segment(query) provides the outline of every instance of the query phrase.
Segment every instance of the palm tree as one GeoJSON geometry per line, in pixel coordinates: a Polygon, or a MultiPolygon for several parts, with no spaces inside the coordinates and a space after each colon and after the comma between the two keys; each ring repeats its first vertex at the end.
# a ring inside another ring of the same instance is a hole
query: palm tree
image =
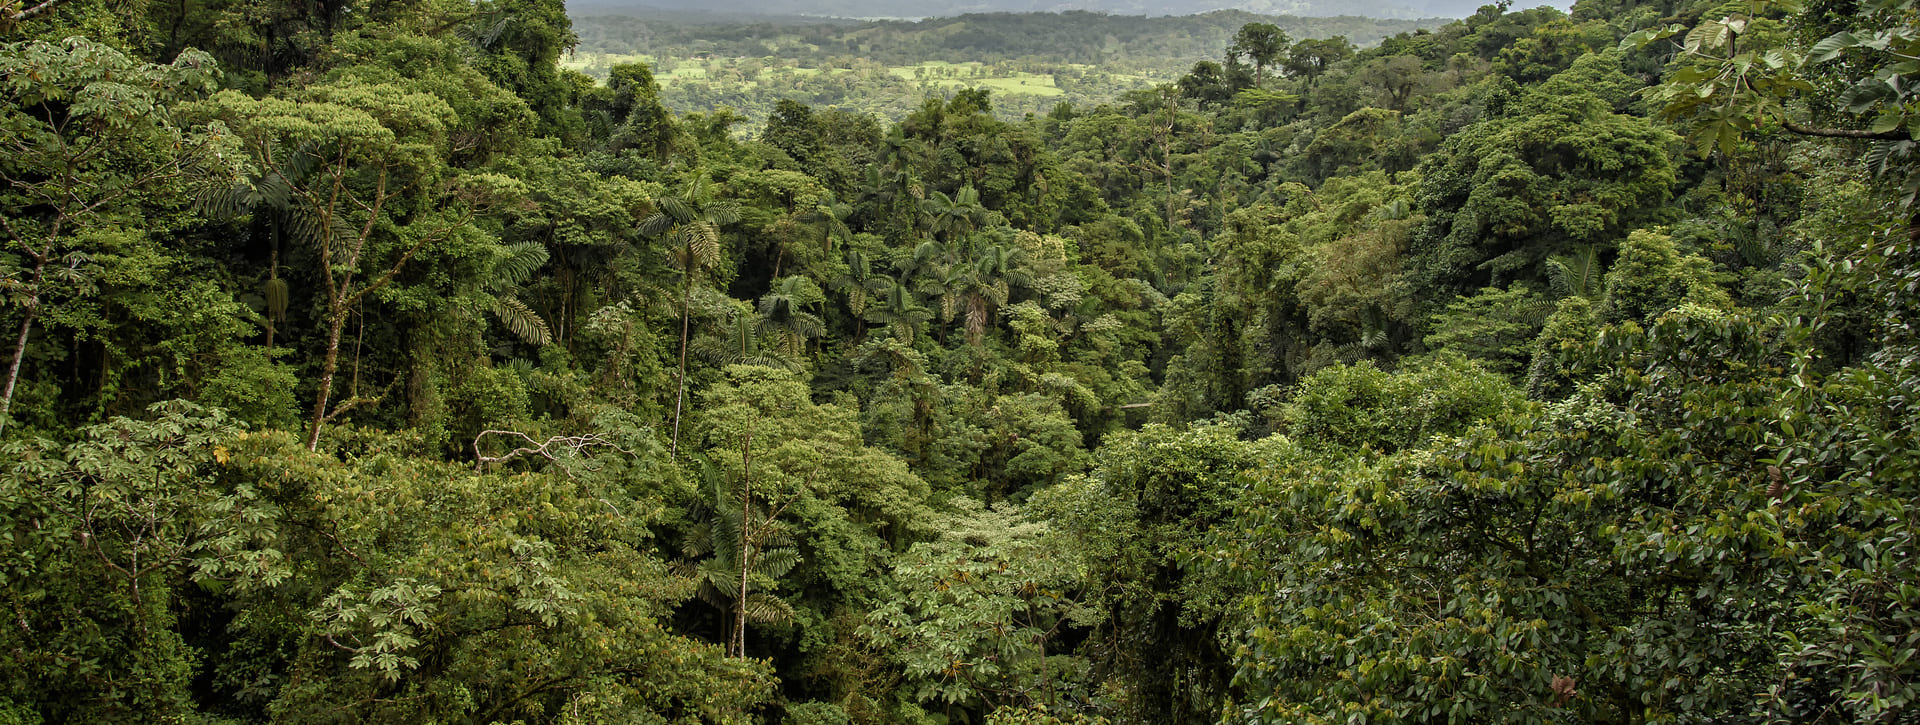
{"type": "Polygon", "coordinates": [[[1025,251],[1018,247],[993,245],[983,248],[972,262],[954,265],[943,280],[944,289],[941,298],[944,318],[951,319],[962,304],[966,312],[965,324],[970,344],[978,348],[985,329],[992,318],[992,308],[1007,303],[1011,285],[1024,286],[1030,282],[1030,276],[1019,266],[1025,251]]]}
{"type": "Polygon", "coordinates": [[[879,160],[882,165],[899,172],[903,172],[908,169],[920,167],[919,159],[926,155],[927,147],[925,143],[917,139],[907,137],[902,129],[896,124],[882,140],[879,160]]]}
{"type": "MultiPolygon", "coordinates": [[[[751,485],[751,468],[746,469],[746,477],[737,488],[710,465],[702,465],[706,497],[696,514],[698,520],[683,545],[683,553],[698,564],[681,563],[681,570],[696,581],[699,598],[723,610],[731,609],[734,621],[728,644],[728,657],[745,657],[745,623],[774,623],[790,620],[794,612],[788,603],[767,591],[779,577],[790,571],[801,560],[787,525],[777,518],[795,497],[774,501],[762,496],[756,504],[751,485]]],[[[751,462],[749,447],[743,454],[751,462]]]]}
{"type": "Polygon", "coordinates": [[[868,166],[865,180],[858,186],[855,202],[860,205],[884,205],[892,201],[898,188],[889,176],[883,173],[879,165],[868,166]]]}
{"type": "Polygon", "coordinates": [[[989,215],[988,210],[980,204],[978,191],[969,185],[962,188],[951,198],[943,192],[935,191],[919,203],[921,214],[930,232],[949,244],[958,236],[968,234],[987,220],[989,215]]]}
{"type": "Polygon", "coordinates": [[[853,205],[839,202],[831,192],[827,192],[821,198],[814,209],[803,216],[803,221],[820,223],[822,250],[830,253],[835,239],[844,242],[852,237],[852,231],[846,221],[854,215],[853,205]]]}
{"type": "Polygon", "coordinates": [[[696,172],[681,196],[662,197],[656,204],[656,211],[641,221],[639,231],[644,237],[662,240],[666,243],[674,265],[682,270],[682,325],[676,399],[670,457],[677,456],[677,442],[684,406],[688,347],[690,335],[690,313],[693,286],[698,275],[719,262],[719,227],[740,220],[739,206],[731,202],[713,202],[707,198],[705,172],[696,172]]]}
{"type": "Polygon", "coordinates": [[[912,344],[921,325],[934,316],[932,312],[918,304],[913,293],[907,287],[889,281],[888,286],[878,297],[874,306],[866,312],[865,319],[874,323],[885,325],[896,339],[907,346],[912,344]]]}
{"type": "Polygon", "coordinates": [[[721,366],[739,364],[793,370],[800,366],[795,360],[775,350],[768,350],[762,347],[763,337],[759,317],[742,304],[731,310],[718,335],[702,336],[692,342],[693,353],[711,363],[721,366]]]}
{"type": "Polygon", "coordinates": [[[1265,68],[1276,66],[1284,60],[1291,38],[1277,26],[1267,23],[1250,23],[1240,28],[1228,53],[1236,57],[1244,57],[1254,65],[1256,88],[1262,82],[1265,68]]]}
{"type": "Polygon", "coordinates": [[[807,338],[820,337],[825,331],[825,326],[818,316],[804,310],[808,307],[824,303],[825,295],[811,280],[803,276],[794,275],[780,279],[769,293],[762,297],[759,304],[761,332],[776,338],[783,353],[799,358],[807,338]]]}
{"type": "Polygon", "coordinates": [[[918,245],[912,250],[895,258],[893,265],[899,274],[896,281],[903,285],[907,285],[917,278],[930,275],[939,276],[944,274],[948,261],[948,249],[937,241],[926,241],[918,245]]]}
{"type": "Polygon", "coordinates": [[[865,336],[865,326],[857,321],[864,318],[871,299],[894,285],[893,279],[872,272],[870,260],[865,253],[857,249],[848,249],[846,253],[847,270],[835,276],[829,284],[831,288],[840,292],[845,296],[846,307],[855,319],[856,344],[865,336]]]}
{"type": "Polygon", "coordinates": [[[308,154],[292,154],[271,169],[239,175],[231,183],[208,185],[198,199],[200,211],[210,218],[228,219],[251,215],[267,228],[271,245],[268,279],[262,289],[267,309],[267,349],[273,348],[277,323],[284,322],[290,299],[290,289],[287,281],[279,276],[283,231],[291,231],[302,244],[315,245],[321,237],[315,225],[317,218],[298,204],[293,196],[294,187],[310,173],[315,165],[314,157],[308,154]]]}
{"type": "Polygon", "coordinates": [[[879,162],[870,175],[870,186],[862,189],[864,200],[874,202],[873,208],[867,211],[867,219],[872,222],[894,222],[893,226],[902,223],[908,226],[907,233],[914,233],[912,226],[918,223],[917,204],[927,196],[913,170],[925,167],[920,160],[926,157],[926,146],[921,141],[906,138],[897,127],[883,139],[879,162]]]}

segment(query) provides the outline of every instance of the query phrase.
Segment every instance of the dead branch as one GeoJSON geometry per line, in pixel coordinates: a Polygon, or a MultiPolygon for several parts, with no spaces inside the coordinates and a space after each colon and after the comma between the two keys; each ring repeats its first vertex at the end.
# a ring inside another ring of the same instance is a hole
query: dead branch
{"type": "Polygon", "coordinates": [[[629,455],[633,452],[607,439],[603,435],[596,433],[574,436],[552,436],[543,441],[537,441],[523,432],[491,429],[483,431],[475,437],[472,446],[476,458],[475,473],[481,472],[486,464],[504,462],[525,456],[538,456],[560,465],[562,471],[572,479],[572,472],[563,462],[563,458],[579,458],[588,448],[605,447],[629,455]],[[526,444],[497,456],[488,456],[481,453],[481,441],[489,435],[495,435],[519,439],[526,444]]]}

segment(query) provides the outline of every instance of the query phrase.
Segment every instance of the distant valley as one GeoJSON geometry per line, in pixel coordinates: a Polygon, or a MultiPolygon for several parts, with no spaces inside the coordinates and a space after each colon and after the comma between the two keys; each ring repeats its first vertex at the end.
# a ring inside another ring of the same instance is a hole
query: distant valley
{"type": "MultiPolygon", "coordinates": [[[[1193,15],[1227,8],[1264,14],[1324,17],[1346,15],[1393,19],[1440,17],[1457,18],[1472,14],[1483,3],[1476,0],[1171,0],[950,0],[946,2],[904,3],[897,0],[792,0],[776,3],[741,0],[589,0],[568,3],[575,14],[645,14],[648,8],[659,10],[849,18],[904,18],[947,17],[969,13],[1010,12],[1062,12],[1076,10],[1134,15],[1163,16],[1193,15]]],[[[1564,8],[1566,3],[1546,3],[1564,8]]]]}
{"type": "Polygon", "coordinates": [[[896,121],[931,96],[945,96],[965,87],[991,90],[993,112],[1006,120],[1047,113],[1060,102],[1084,108],[1112,102],[1127,93],[1174,81],[1200,61],[1215,59],[1242,25],[1269,23],[1294,40],[1342,37],[1363,48],[1389,37],[1444,26],[1445,20],[1374,19],[1351,16],[1281,16],[1227,9],[1173,18],[1074,11],[1059,13],[984,13],[920,20],[843,20],[794,16],[752,16],[715,11],[647,9],[644,15],[595,15],[592,10],[575,10],[576,47],[562,64],[603,81],[614,65],[647,62],[661,86],[661,100],[669,110],[685,113],[728,108],[743,114],[753,128],[783,99],[868,113],[896,121]]]}

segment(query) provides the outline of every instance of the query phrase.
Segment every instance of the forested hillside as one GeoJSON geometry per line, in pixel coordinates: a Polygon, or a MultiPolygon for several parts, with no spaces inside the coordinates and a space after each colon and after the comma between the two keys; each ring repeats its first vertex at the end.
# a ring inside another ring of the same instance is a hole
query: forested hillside
{"type": "Polygon", "coordinates": [[[1920,687],[1920,572],[1916,572],[1920,374],[1920,6],[1913,0],[1584,1],[1568,13],[1499,7],[1369,48],[1250,22],[1171,82],[1007,121],[990,89],[960,88],[918,100],[898,121],[785,100],[749,138],[735,109],[670,112],[648,65],[611,65],[604,84],[559,63],[578,39],[559,0],[112,3],[58,0],[0,11],[0,712],[0,723],[912,723],[1913,722],[1920,687]]]}

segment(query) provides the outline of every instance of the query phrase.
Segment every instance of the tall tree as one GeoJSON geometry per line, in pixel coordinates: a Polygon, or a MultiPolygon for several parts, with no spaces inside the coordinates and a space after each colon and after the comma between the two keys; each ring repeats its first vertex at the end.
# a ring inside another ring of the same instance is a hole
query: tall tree
{"type": "Polygon", "coordinates": [[[632,149],[649,158],[663,159],[672,147],[677,131],[671,116],[659,100],[660,89],[649,66],[643,63],[617,64],[610,70],[606,88],[612,97],[608,105],[609,145],[614,150],[632,149]]]}
{"type": "Polygon", "coordinates": [[[1231,56],[1245,57],[1255,68],[1255,86],[1259,85],[1264,78],[1265,69],[1278,65],[1283,61],[1289,48],[1291,40],[1289,36],[1277,26],[1269,23],[1248,23],[1238,30],[1228,51],[1231,56]]]}
{"type": "Polygon", "coordinates": [[[519,194],[519,183],[491,174],[462,174],[446,165],[448,129],[457,123],[453,109],[439,97],[400,86],[347,81],[306,87],[288,98],[255,99],[234,91],[221,92],[207,104],[207,110],[233,130],[254,164],[270,169],[297,158],[314,169],[292,185],[291,193],[314,221],[316,273],[322,280],[326,337],[320,377],[308,425],[307,448],[317,449],[321,428],[330,420],[370,400],[355,396],[330,409],[344,330],[368,297],[392,284],[417,254],[468,232],[469,221],[500,199],[519,194]]]}
{"type": "Polygon", "coordinates": [[[699,275],[716,265],[720,260],[719,228],[740,219],[739,206],[730,202],[712,200],[708,194],[705,172],[696,172],[680,195],[663,197],[656,202],[656,211],[640,222],[639,230],[644,236],[664,240],[674,263],[682,273],[681,325],[679,359],[673,429],[670,456],[677,456],[679,435],[685,399],[687,356],[690,338],[693,289],[699,275]]]}
{"type": "Polygon", "coordinates": [[[1334,64],[1352,57],[1356,49],[1343,35],[1325,39],[1307,39],[1297,42],[1290,48],[1282,67],[1290,74],[1304,78],[1309,87],[1334,64]]]}

